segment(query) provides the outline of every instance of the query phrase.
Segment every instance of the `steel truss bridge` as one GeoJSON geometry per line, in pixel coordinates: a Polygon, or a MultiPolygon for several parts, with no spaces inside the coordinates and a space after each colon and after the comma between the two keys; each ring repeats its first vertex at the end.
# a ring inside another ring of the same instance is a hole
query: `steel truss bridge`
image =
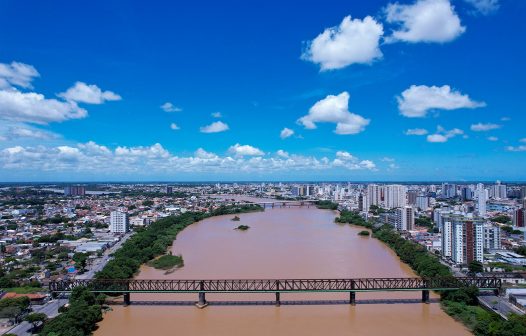
{"type": "Polygon", "coordinates": [[[438,291],[455,290],[472,286],[476,287],[480,290],[499,291],[502,285],[501,279],[494,277],[446,277],[424,278],[413,277],[415,278],[366,278],[344,279],[244,279],[218,280],[142,280],[128,279],[124,280],[114,279],[99,279],[52,281],[48,286],[51,293],[67,293],[78,287],[85,287],[95,293],[109,293],[124,294],[124,304],[130,304],[130,293],[199,293],[199,301],[195,304],[201,308],[207,305],[205,293],[276,293],[276,305],[280,305],[280,293],[330,292],[343,292],[350,293],[350,304],[356,304],[356,292],[399,291],[422,291],[422,302],[429,303],[429,291],[434,290],[438,291]]]}

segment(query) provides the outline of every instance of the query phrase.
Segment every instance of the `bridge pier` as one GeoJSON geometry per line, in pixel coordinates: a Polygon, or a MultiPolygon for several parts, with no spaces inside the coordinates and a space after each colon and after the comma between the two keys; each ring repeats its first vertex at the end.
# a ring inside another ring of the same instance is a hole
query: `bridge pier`
{"type": "Polygon", "coordinates": [[[357,305],[356,304],[356,292],[350,292],[350,301],[349,303],[353,306],[357,305]]]}
{"type": "Polygon", "coordinates": [[[124,293],[123,298],[125,307],[126,306],[127,306],[131,304],[130,293],[128,292],[129,293],[124,293]]]}
{"type": "Polygon", "coordinates": [[[431,301],[430,300],[429,290],[423,290],[422,293],[422,302],[427,304],[431,301]]]}
{"type": "Polygon", "coordinates": [[[281,303],[280,298],[280,292],[277,292],[275,293],[276,297],[276,307],[279,307],[281,303]]]}
{"type": "Polygon", "coordinates": [[[207,300],[206,302],[205,292],[199,292],[198,297],[198,302],[195,304],[197,308],[202,309],[209,305],[208,304],[207,300]]]}

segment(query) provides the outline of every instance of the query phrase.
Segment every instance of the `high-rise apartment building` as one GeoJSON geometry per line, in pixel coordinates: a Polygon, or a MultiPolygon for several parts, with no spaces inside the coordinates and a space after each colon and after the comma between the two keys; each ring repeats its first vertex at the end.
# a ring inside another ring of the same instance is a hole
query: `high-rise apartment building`
{"type": "Polygon", "coordinates": [[[522,208],[520,208],[513,211],[512,221],[512,225],[515,227],[526,227],[526,209],[522,208]]]}
{"type": "Polygon", "coordinates": [[[484,249],[492,250],[496,250],[501,249],[501,241],[500,228],[497,226],[489,225],[485,225],[484,228],[484,249]]]}
{"type": "Polygon", "coordinates": [[[395,209],[395,226],[398,231],[409,231],[414,230],[415,223],[414,208],[411,206],[403,206],[405,207],[395,209]]]}
{"type": "Polygon", "coordinates": [[[401,207],[406,207],[406,198],[407,188],[402,185],[386,185],[385,188],[385,193],[384,208],[391,209],[401,207]]]}
{"type": "Polygon", "coordinates": [[[83,186],[75,186],[71,185],[73,186],[66,186],[64,189],[64,195],[67,196],[84,196],[85,194],[85,187],[83,186]]]}
{"type": "Polygon", "coordinates": [[[479,183],[477,186],[476,192],[477,200],[477,207],[479,216],[484,217],[486,216],[486,204],[487,198],[486,191],[483,184],[479,183]]]}
{"type": "Polygon", "coordinates": [[[367,198],[369,207],[373,205],[380,206],[381,204],[381,200],[382,188],[384,187],[374,184],[369,184],[367,188],[367,198]]]}
{"type": "Polygon", "coordinates": [[[110,231],[113,233],[118,233],[120,234],[128,232],[129,229],[128,220],[127,214],[125,212],[117,211],[112,211],[110,214],[110,231]]]}
{"type": "Polygon", "coordinates": [[[466,186],[465,186],[461,188],[461,197],[463,201],[467,201],[472,200],[472,191],[470,187],[466,186]]]}
{"type": "Polygon", "coordinates": [[[456,197],[457,193],[455,184],[443,183],[442,186],[442,196],[446,198],[451,198],[456,197]]]}
{"type": "Polygon", "coordinates": [[[448,215],[443,217],[442,234],[442,255],[451,258],[456,264],[468,264],[474,260],[483,262],[484,234],[484,220],[480,218],[466,217],[459,215],[448,215]]]}
{"type": "Polygon", "coordinates": [[[508,198],[507,197],[507,186],[500,183],[502,182],[498,181],[497,182],[495,185],[491,186],[490,192],[490,196],[491,198],[499,200],[508,198]]]}
{"type": "Polygon", "coordinates": [[[429,197],[420,195],[422,196],[416,196],[416,207],[424,211],[428,209],[430,205],[429,202],[429,197]]]}
{"type": "Polygon", "coordinates": [[[410,190],[408,191],[407,192],[407,204],[410,205],[416,205],[416,203],[418,195],[418,191],[414,190],[410,190]]]}

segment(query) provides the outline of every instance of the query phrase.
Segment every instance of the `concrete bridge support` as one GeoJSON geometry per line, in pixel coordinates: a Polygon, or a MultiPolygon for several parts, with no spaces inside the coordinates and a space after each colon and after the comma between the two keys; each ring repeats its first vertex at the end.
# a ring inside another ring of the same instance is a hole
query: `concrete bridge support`
{"type": "Polygon", "coordinates": [[[125,307],[126,306],[127,306],[131,304],[131,300],[130,298],[131,294],[129,293],[124,293],[123,298],[125,307]]]}
{"type": "Polygon", "coordinates": [[[422,293],[422,302],[428,304],[430,301],[430,297],[429,290],[423,290],[422,293]]]}
{"type": "Polygon", "coordinates": [[[209,305],[207,301],[206,302],[205,292],[199,292],[198,295],[198,302],[196,303],[196,307],[199,307],[197,308],[202,309],[209,305]]]}
{"type": "Polygon", "coordinates": [[[276,297],[276,307],[279,307],[281,303],[280,298],[280,292],[277,292],[275,293],[276,297]]]}
{"type": "Polygon", "coordinates": [[[354,306],[356,305],[356,292],[350,292],[350,301],[349,303],[354,306]]]}

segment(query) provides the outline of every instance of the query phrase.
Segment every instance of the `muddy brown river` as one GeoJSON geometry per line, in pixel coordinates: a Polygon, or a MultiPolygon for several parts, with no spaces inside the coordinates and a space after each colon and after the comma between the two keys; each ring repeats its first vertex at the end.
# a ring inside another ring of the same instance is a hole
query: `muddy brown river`
{"type": "MultiPolygon", "coordinates": [[[[335,211],[301,208],[268,209],[260,213],[241,214],[239,222],[231,220],[233,216],[214,217],[192,225],[180,233],[172,248],[173,253],[184,256],[185,267],[170,273],[143,266],[137,278],[143,279],[314,278],[401,277],[415,276],[413,272],[386,246],[376,239],[357,235],[363,228],[334,224],[335,211]],[[233,230],[240,223],[251,227],[246,231],[233,230]]],[[[197,294],[131,294],[132,306],[113,306],[113,311],[106,313],[95,335],[262,335],[471,335],[465,328],[442,311],[438,302],[424,304],[409,300],[405,303],[392,303],[394,299],[419,299],[421,292],[357,293],[357,306],[339,303],[324,304],[323,300],[349,300],[349,293],[281,294],[281,301],[312,301],[318,304],[283,304],[279,307],[252,303],[275,300],[274,294],[207,294],[207,301],[222,303],[199,309],[193,306],[161,305],[162,301],[197,301],[197,294]],[[244,301],[244,305],[226,305],[225,301],[244,301]]]]}

